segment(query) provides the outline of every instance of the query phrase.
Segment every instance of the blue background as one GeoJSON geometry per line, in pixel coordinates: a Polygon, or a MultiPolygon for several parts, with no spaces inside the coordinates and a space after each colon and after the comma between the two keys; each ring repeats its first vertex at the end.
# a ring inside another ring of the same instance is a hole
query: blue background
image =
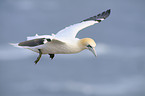
{"type": "Polygon", "coordinates": [[[145,0],[1,0],[0,3],[0,96],[145,96],[145,10],[145,0]],[[36,34],[47,34],[56,33],[60,30],[69,25],[77,23],[91,16],[93,16],[108,9],[112,9],[111,15],[107,19],[100,23],[82,30],[76,37],[81,38],[89,37],[94,39],[97,44],[96,48],[98,55],[96,59],[92,53],[87,50],[82,51],[81,53],[68,55],[56,55],[54,60],[50,60],[48,55],[44,55],[39,62],[36,66],[33,61],[37,58],[38,54],[25,49],[16,48],[8,44],[11,43],[25,41],[27,36],[32,36],[36,34]]]}

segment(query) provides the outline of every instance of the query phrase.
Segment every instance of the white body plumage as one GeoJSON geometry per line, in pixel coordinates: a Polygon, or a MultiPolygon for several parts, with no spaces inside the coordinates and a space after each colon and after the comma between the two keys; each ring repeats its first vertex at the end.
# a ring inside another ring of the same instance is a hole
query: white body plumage
{"type": "Polygon", "coordinates": [[[35,52],[39,53],[39,56],[35,62],[36,63],[38,62],[41,57],[42,54],[49,54],[51,59],[53,59],[55,53],[56,54],[69,54],[81,52],[82,50],[86,49],[90,50],[96,57],[96,53],[95,48],[96,44],[94,40],[90,38],[86,38],[80,39],[76,38],[77,33],[81,30],[85,28],[100,22],[105,19],[110,15],[110,8],[109,10],[102,12],[102,13],[84,20],[79,23],[72,25],[61,30],[55,35],[54,34],[50,35],[40,35],[36,34],[35,36],[27,37],[27,41],[22,42],[15,44],[11,44],[17,47],[29,49],[35,52]]]}

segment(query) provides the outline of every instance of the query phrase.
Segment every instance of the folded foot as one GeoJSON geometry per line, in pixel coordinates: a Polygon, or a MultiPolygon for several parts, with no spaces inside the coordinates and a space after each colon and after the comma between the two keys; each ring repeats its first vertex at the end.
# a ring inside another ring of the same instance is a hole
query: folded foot
{"type": "Polygon", "coordinates": [[[52,59],[53,59],[55,55],[53,54],[49,54],[52,61],[52,59]]]}
{"type": "Polygon", "coordinates": [[[35,64],[37,64],[40,59],[42,55],[42,53],[40,49],[38,49],[39,53],[39,55],[35,61],[35,64]]]}

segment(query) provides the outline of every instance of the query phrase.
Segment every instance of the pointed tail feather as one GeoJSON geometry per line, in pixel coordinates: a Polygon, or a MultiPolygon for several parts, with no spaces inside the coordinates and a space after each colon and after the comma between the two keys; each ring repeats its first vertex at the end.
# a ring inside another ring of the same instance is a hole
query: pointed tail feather
{"type": "Polygon", "coordinates": [[[11,45],[15,47],[22,48],[24,48],[18,45],[20,43],[8,43],[11,45]]]}

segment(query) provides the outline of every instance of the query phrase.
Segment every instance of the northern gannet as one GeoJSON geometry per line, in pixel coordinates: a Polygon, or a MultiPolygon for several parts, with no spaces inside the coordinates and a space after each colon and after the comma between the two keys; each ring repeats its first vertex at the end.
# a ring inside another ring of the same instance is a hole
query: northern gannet
{"type": "Polygon", "coordinates": [[[61,30],[55,35],[54,34],[50,35],[40,35],[36,34],[35,36],[27,37],[27,41],[22,42],[13,44],[12,42],[11,45],[13,45],[17,47],[29,49],[35,52],[39,53],[39,55],[35,61],[35,64],[37,64],[40,59],[43,53],[44,54],[49,54],[51,59],[53,59],[56,53],[57,54],[71,54],[80,52],[85,49],[87,49],[91,51],[96,57],[97,55],[95,49],[96,44],[94,40],[90,38],[84,38],[82,39],[76,38],[77,33],[81,30],[85,28],[100,22],[107,18],[110,14],[111,10],[110,9],[108,10],[103,12],[99,14],[92,17],[88,18],[84,20],[79,23],[72,25],[69,26],[61,30]]]}

